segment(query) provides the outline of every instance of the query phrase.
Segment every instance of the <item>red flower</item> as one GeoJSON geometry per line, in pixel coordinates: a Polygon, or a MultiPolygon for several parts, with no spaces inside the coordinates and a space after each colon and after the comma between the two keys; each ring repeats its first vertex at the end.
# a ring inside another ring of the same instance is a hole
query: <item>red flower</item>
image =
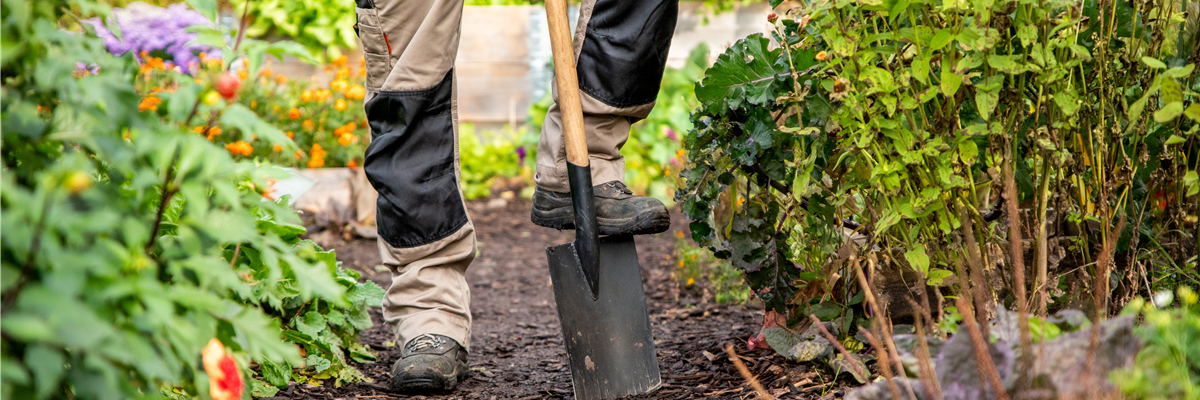
{"type": "Polygon", "coordinates": [[[244,384],[235,360],[226,352],[224,347],[218,339],[212,338],[202,351],[203,364],[210,380],[210,395],[215,400],[234,400],[242,398],[244,384]]]}

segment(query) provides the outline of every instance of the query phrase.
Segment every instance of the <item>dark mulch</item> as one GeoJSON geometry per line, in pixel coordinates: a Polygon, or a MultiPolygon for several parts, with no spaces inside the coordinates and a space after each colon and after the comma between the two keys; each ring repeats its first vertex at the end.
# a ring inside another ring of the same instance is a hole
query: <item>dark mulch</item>
{"type": "MultiPolygon", "coordinates": [[[[480,253],[468,272],[472,293],[473,332],[470,365],[474,374],[450,394],[407,397],[387,389],[388,370],[401,352],[391,333],[382,322],[378,309],[371,311],[377,326],[364,333],[361,340],[377,352],[379,363],[357,365],[373,382],[347,385],[339,388],[292,384],[276,396],[294,399],[409,398],[440,399],[573,399],[571,383],[545,257],[545,247],[571,241],[573,234],[537,227],[529,221],[529,200],[519,199],[503,203],[498,198],[468,204],[480,241],[480,253]]],[[[832,376],[815,365],[790,363],[770,350],[747,351],[746,339],[756,332],[762,320],[762,307],[714,304],[699,285],[682,288],[670,277],[675,263],[673,251],[677,231],[686,231],[686,223],[676,211],[671,232],[637,238],[639,256],[664,383],[661,389],[636,399],[744,399],[756,397],[723,350],[726,343],[732,343],[750,371],[779,399],[840,399],[849,387],[844,378],[832,383],[832,376]]],[[[336,250],[343,265],[364,272],[364,276],[387,288],[390,279],[386,270],[376,268],[380,260],[375,240],[344,240],[332,234],[317,235],[313,238],[336,250]]]]}

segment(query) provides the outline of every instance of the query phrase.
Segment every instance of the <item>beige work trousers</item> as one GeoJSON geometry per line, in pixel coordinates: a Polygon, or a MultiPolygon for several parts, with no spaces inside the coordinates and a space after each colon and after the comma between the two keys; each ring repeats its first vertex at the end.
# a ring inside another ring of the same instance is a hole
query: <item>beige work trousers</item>
{"type": "MultiPolygon", "coordinates": [[[[463,6],[462,0],[357,0],[357,26],[366,62],[368,99],[365,106],[373,137],[363,167],[379,194],[378,215],[382,261],[391,270],[392,280],[383,302],[384,321],[394,328],[399,345],[423,333],[448,335],[469,350],[471,333],[470,294],[464,273],[477,252],[475,232],[461,199],[453,70],[459,43],[463,6]],[[423,145],[435,150],[453,145],[452,157],[428,156],[423,145]],[[453,180],[447,173],[452,158],[453,180]]],[[[677,11],[677,0],[598,0],[583,0],[573,44],[581,75],[582,102],[594,184],[624,179],[624,160],[619,151],[628,138],[631,124],[650,114],[661,78],[677,11]]],[[[541,189],[569,192],[560,110],[552,105],[544,123],[537,154],[535,182],[541,189]]]]}

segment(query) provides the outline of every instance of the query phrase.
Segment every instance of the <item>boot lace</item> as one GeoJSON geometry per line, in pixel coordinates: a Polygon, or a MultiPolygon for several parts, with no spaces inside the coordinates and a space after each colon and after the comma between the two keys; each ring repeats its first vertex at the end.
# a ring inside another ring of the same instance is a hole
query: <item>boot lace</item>
{"type": "Polygon", "coordinates": [[[632,195],[633,193],[623,182],[619,181],[613,181],[605,183],[601,187],[612,189],[619,193],[628,195],[632,195]]]}
{"type": "Polygon", "coordinates": [[[405,350],[410,353],[412,353],[424,349],[437,347],[444,343],[442,339],[431,334],[423,334],[413,339],[406,345],[405,350]]]}

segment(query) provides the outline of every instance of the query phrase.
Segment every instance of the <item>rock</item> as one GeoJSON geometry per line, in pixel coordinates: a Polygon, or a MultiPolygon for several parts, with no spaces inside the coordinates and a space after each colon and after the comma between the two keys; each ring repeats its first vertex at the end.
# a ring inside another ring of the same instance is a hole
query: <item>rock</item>
{"type": "MultiPolygon", "coordinates": [[[[847,395],[846,400],[892,400],[893,397],[889,388],[886,380],[880,380],[853,390],[847,395]]],[[[933,398],[927,392],[923,382],[918,379],[914,379],[900,377],[892,379],[898,386],[902,400],[924,400],[933,398]],[[911,386],[918,399],[912,399],[909,395],[904,385],[911,385],[911,386]]]]}
{"type": "Polygon", "coordinates": [[[485,208],[488,210],[494,210],[506,208],[508,203],[506,199],[500,198],[493,198],[486,203],[485,208]]]}
{"type": "MultiPolygon", "coordinates": [[[[801,333],[779,327],[768,328],[762,331],[767,343],[781,355],[798,362],[811,361],[820,357],[830,356],[833,351],[833,347],[820,331],[821,330],[814,324],[801,333]]],[[[825,327],[834,335],[838,334],[837,324],[825,322],[825,327]]]]}
{"type": "MultiPolygon", "coordinates": [[[[986,346],[1006,391],[1011,398],[1086,398],[1092,396],[1108,396],[1116,394],[1116,389],[1106,378],[1111,371],[1130,366],[1142,345],[1140,339],[1133,333],[1134,321],[1133,316],[1124,316],[1107,320],[1100,324],[1097,350],[1090,368],[1086,363],[1092,330],[1085,328],[1066,334],[1043,344],[1034,345],[1035,360],[1032,368],[1025,372],[1020,365],[1019,332],[1016,327],[1017,315],[998,307],[992,330],[995,343],[986,346]],[[1016,392],[1023,377],[1030,383],[1016,392]],[[1039,361],[1035,358],[1039,347],[1043,353],[1039,361]]],[[[935,339],[927,338],[943,398],[949,400],[996,399],[996,394],[977,368],[971,337],[965,327],[959,327],[959,333],[943,344],[935,339]]],[[[910,375],[915,371],[915,336],[897,335],[892,338],[899,348],[901,359],[910,375]]],[[[862,400],[890,399],[891,395],[885,382],[876,382],[855,390],[846,398],[862,400]]],[[[1074,329],[1087,323],[1079,311],[1067,310],[1046,319],[1066,330],[1074,329]]],[[[922,382],[916,379],[909,379],[915,390],[919,383],[923,391],[915,393],[919,399],[929,399],[922,382]]]]}

